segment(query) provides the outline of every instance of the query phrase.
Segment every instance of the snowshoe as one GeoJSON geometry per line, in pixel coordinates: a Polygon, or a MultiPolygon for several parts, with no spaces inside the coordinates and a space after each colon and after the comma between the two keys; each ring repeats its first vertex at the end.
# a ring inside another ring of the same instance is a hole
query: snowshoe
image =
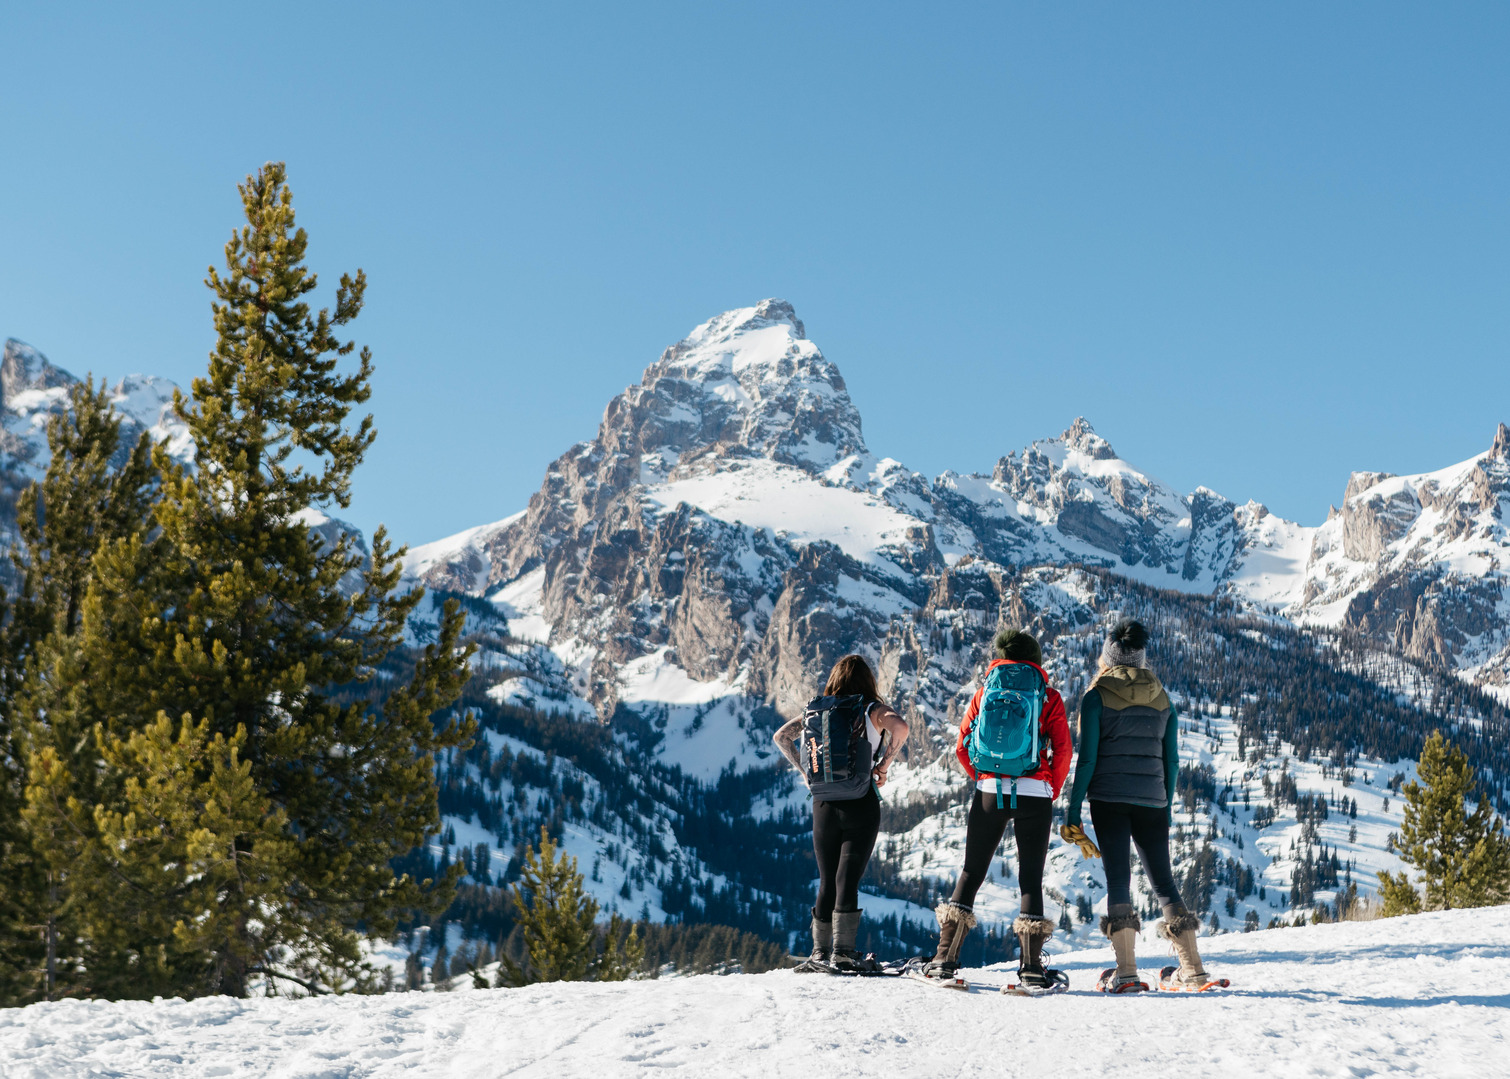
{"type": "Polygon", "coordinates": [[[870,952],[864,955],[842,955],[835,951],[833,972],[848,978],[883,978],[896,972],[889,970],[870,952]]]}
{"type": "Polygon", "coordinates": [[[832,974],[836,972],[831,964],[814,955],[793,968],[794,973],[815,973],[832,974]]]}
{"type": "Polygon", "coordinates": [[[833,973],[850,976],[879,974],[883,971],[880,964],[872,954],[862,954],[843,951],[835,949],[830,965],[833,973]]]}
{"type": "Polygon", "coordinates": [[[1101,974],[1096,985],[1097,991],[1110,994],[1119,994],[1145,992],[1150,990],[1149,984],[1140,980],[1133,980],[1118,983],[1116,968],[1106,968],[1101,974]]]}
{"type": "Polygon", "coordinates": [[[937,963],[928,958],[919,956],[909,960],[902,966],[901,973],[904,977],[942,988],[949,988],[966,991],[970,988],[968,981],[958,976],[957,965],[937,963]]]}
{"type": "Polygon", "coordinates": [[[1160,978],[1160,990],[1176,992],[1204,992],[1216,989],[1224,989],[1230,987],[1230,980],[1225,978],[1208,978],[1205,982],[1195,983],[1182,983],[1177,977],[1179,966],[1167,966],[1161,969],[1160,978]]]}
{"type": "Polygon", "coordinates": [[[1053,968],[1045,969],[1020,970],[1017,982],[1003,987],[1001,992],[1014,995],[1033,996],[1041,996],[1067,992],[1069,987],[1068,975],[1064,971],[1053,968]]]}

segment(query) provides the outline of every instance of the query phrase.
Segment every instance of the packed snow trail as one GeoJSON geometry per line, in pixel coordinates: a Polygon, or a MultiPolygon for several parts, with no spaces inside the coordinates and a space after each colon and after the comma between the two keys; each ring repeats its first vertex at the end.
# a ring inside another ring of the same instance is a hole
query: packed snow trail
{"type": "MultiPolygon", "coordinates": [[[[1234,981],[1228,991],[1194,995],[1158,992],[1108,998],[1090,989],[1110,949],[1053,955],[1073,980],[1070,994],[1040,999],[938,992],[902,979],[844,979],[779,972],[756,976],[700,977],[611,984],[550,984],[523,989],[293,1000],[54,1003],[0,1012],[0,1073],[9,1078],[197,1076],[351,1079],[358,1077],[611,1077],[678,1067],[690,1075],[782,1077],[912,1075],[1053,1077],[1157,1074],[1174,1064],[1203,1074],[1286,1076],[1501,1076],[1510,1065],[1510,906],[1376,921],[1224,935],[1202,941],[1209,969],[1234,981]]],[[[1168,949],[1146,932],[1139,962],[1155,978],[1168,949]]],[[[1005,970],[986,970],[981,978],[1004,981],[1005,970]]]]}

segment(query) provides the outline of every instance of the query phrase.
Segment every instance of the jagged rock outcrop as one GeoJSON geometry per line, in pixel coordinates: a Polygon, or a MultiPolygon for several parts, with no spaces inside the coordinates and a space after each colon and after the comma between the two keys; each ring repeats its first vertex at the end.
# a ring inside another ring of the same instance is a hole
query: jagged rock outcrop
{"type": "Polygon", "coordinates": [[[1458,465],[1430,473],[1408,476],[1361,472],[1350,477],[1341,509],[1316,531],[1304,592],[1293,614],[1300,619],[1343,626],[1394,646],[1410,657],[1449,668],[1485,685],[1504,686],[1510,674],[1510,596],[1507,592],[1510,546],[1504,511],[1510,500],[1510,431],[1501,423],[1489,451],[1458,465]]]}

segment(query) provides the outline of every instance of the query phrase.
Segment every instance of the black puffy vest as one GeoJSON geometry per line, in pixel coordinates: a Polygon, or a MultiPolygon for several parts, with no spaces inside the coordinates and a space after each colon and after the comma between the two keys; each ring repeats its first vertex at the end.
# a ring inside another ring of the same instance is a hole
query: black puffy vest
{"type": "Polygon", "coordinates": [[[1163,742],[1171,712],[1168,696],[1151,671],[1119,666],[1103,673],[1092,686],[1101,698],[1100,736],[1094,773],[1087,792],[1092,800],[1160,807],[1168,806],[1163,742]]]}

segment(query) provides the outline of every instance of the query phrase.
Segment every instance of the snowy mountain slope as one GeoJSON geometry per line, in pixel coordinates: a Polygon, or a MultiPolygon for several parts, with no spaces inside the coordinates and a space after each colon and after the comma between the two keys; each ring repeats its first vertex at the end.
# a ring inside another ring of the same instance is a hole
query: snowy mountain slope
{"type": "MultiPolygon", "coordinates": [[[[115,1003],[68,1001],[0,1012],[0,1069],[14,1079],[215,1075],[231,1078],[333,1076],[362,1079],[390,1076],[629,1076],[652,1068],[734,1076],[809,1075],[1014,1075],[1019,1068],[1068,1077],[1167,1072],[1192,1066],[1225,1074],[1345,1076],[1404,1073],[1477,1079],[1503,1073],[1510,1022],[1510,906],[1226,936],[1202,941],[1210,968],[1234,980],[1232,990],[1215,995],[1106,998],[1089,990],[1098,970],[1112,962],[1108,947],[1056,955],[1072,981],[1070,994],[1038,1001],[951,993],[901,980],[841,980],[783,972],[599,984],[545,984],[522,989],[289,1000],[204,1000],[115,1003]]],[[[1150,975],[1167,959],[1167,946],[1145,939],[1139,957],[1150,975]]],[[[1004,970],[966,971],[1000,981],[1004,970]]]]}

